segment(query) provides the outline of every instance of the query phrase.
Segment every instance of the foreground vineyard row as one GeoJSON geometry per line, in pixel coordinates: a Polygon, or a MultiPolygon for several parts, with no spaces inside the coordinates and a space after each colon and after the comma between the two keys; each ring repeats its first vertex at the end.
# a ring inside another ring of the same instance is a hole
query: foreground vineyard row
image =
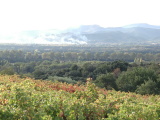
{"type": "Polygon", "coordinates": [[[20,78],[17,76],[0,76],[0,119],[5,120],[101,120],[99,119],[108,120],[156,120],[160,119],[160,96],[156,95],[144,96],[133,93],[129,93],[112,91],[108,91],[98,88],[93,84],[89,81],[84,86],[73,85],[62,83],[54,83],[49,81],[45,81],[35,80],[28,78],[20,78]]]}

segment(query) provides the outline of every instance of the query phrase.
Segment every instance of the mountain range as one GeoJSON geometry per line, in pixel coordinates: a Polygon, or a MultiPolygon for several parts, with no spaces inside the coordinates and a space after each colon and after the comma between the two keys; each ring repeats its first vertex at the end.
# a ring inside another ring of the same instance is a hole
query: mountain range
{"type": "Polygon", "coordinates": [[[160,42],[160,26],[145,24],[147,23],[140,23],[136,24],[133,24],[120,27],[107,27],[109,28],[102,27],[98,25],[83,25],[76,28],[71,28],[63,30],[57,30],[53,29],[47,30],[32,30],[17,32],[10,34],[1,34],[0,32],[0,43],[14,43],[41,44],[90,44],[100,45],[121,44],[159,44],[160,42]]]}

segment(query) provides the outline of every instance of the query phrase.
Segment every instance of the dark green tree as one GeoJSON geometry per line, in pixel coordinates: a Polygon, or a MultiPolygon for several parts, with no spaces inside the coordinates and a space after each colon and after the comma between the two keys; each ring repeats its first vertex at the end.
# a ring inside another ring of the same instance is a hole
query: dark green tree
{"type": "Polygon", "coordinates": [[[113,75],[114,74],[108,73],[106,74],[102,74],[97,77],[95,81],[95,84],[100,87],[108,89],[117,89],[117,87],[115,81],[116,80],[113,75]]]}
{"type": "Polygon", "coordinates": [[[137,87],[136,92],[136,93],[144,95],[145,94],[159,94],[160,93],[159,90],[158,86],[156,82],[150,79],[150,80],[144,82],[144,83],[137,87]]]}
{"type": "Polygon", "coordinates": [[[147,81],[151,80],[157,84],[158,84],[157,77],[158,79],[158,77],[154,70],[150,69],[151,68],[136,67],[136,68],[131,69],[133,70],[129,70],[125,72],[124,72],[120,75],[116,81],[116,83],[118,87],[119,90],[129,92],[127,91],[135,92],[137,88],[138,88],[142,85],[146,83],[147,81]]]}
{"type": "Polygon", "coordinates": [[[118,60],[120,61],[115,61],[111,63],[112,67],[112,71],[113,70],[117,68],[120,68],[121,71],[126,71],[129,65],[129,63],[124,61],[118,60]]]}

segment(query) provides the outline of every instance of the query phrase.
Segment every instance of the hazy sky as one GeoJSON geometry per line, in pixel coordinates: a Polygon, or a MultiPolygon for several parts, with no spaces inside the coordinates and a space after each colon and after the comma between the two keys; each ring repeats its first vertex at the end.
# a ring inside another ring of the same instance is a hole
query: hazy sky
{"type": "Polygon", "coordinates": [[[0,32],[13,31],[21,30],[38,29],[42,29],[63,28],[89,24],[97,24],[101,26],[108,27],[122,26],[125,25],[135,23],[147,23],[155,25],[160,25],[160,0],[0,0],[0,32]]]}

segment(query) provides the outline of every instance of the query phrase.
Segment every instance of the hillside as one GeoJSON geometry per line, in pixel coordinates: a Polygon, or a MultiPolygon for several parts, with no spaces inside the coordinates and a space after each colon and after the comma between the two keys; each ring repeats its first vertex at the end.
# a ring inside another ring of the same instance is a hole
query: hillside
{"type": "Polygon", "coordinates": [[[0,76],[0,119],[5,120],[18,120],[16,119],[23,120],[47,120],[51,119],[60,120],[94,120],[107,119],[105,120],[113,119],[124,120],[122,119],[131,120],[135,119],[144,120],[156,120],[160,119],[160,96],[147,96],[149,95],[144,96],[133,93],[129,93],[112,91],[108,91],[95,87],[95,85],[91,83],[89,79],[86,85],[74,85],[63,83],[53,83],[49,81],[45,81],[35,80],[28,78],[20,78],[14,75],[15,76],[0,76]]]}
{"type": "Polygon", "coordinates": [[[48,30],[32,30],[17,32],[12,33],[8,34],[2,34],[1,32],[0,37],[1,43],[11,43],[32,44],[65,44],[78,45],[83,44],[81,45],[87,44],[96,45],[125,44],[138,44],[136,45],[143,44],[159,44],[160,42],[160,26],[151,25],[143,23],[139,23],[141,24],[133,24],[125,26],[119,27],[108,28],[102,27],[98,25],[83,25],[76,28],[70,28],[63,30],[52,29],[48,30]]]}

